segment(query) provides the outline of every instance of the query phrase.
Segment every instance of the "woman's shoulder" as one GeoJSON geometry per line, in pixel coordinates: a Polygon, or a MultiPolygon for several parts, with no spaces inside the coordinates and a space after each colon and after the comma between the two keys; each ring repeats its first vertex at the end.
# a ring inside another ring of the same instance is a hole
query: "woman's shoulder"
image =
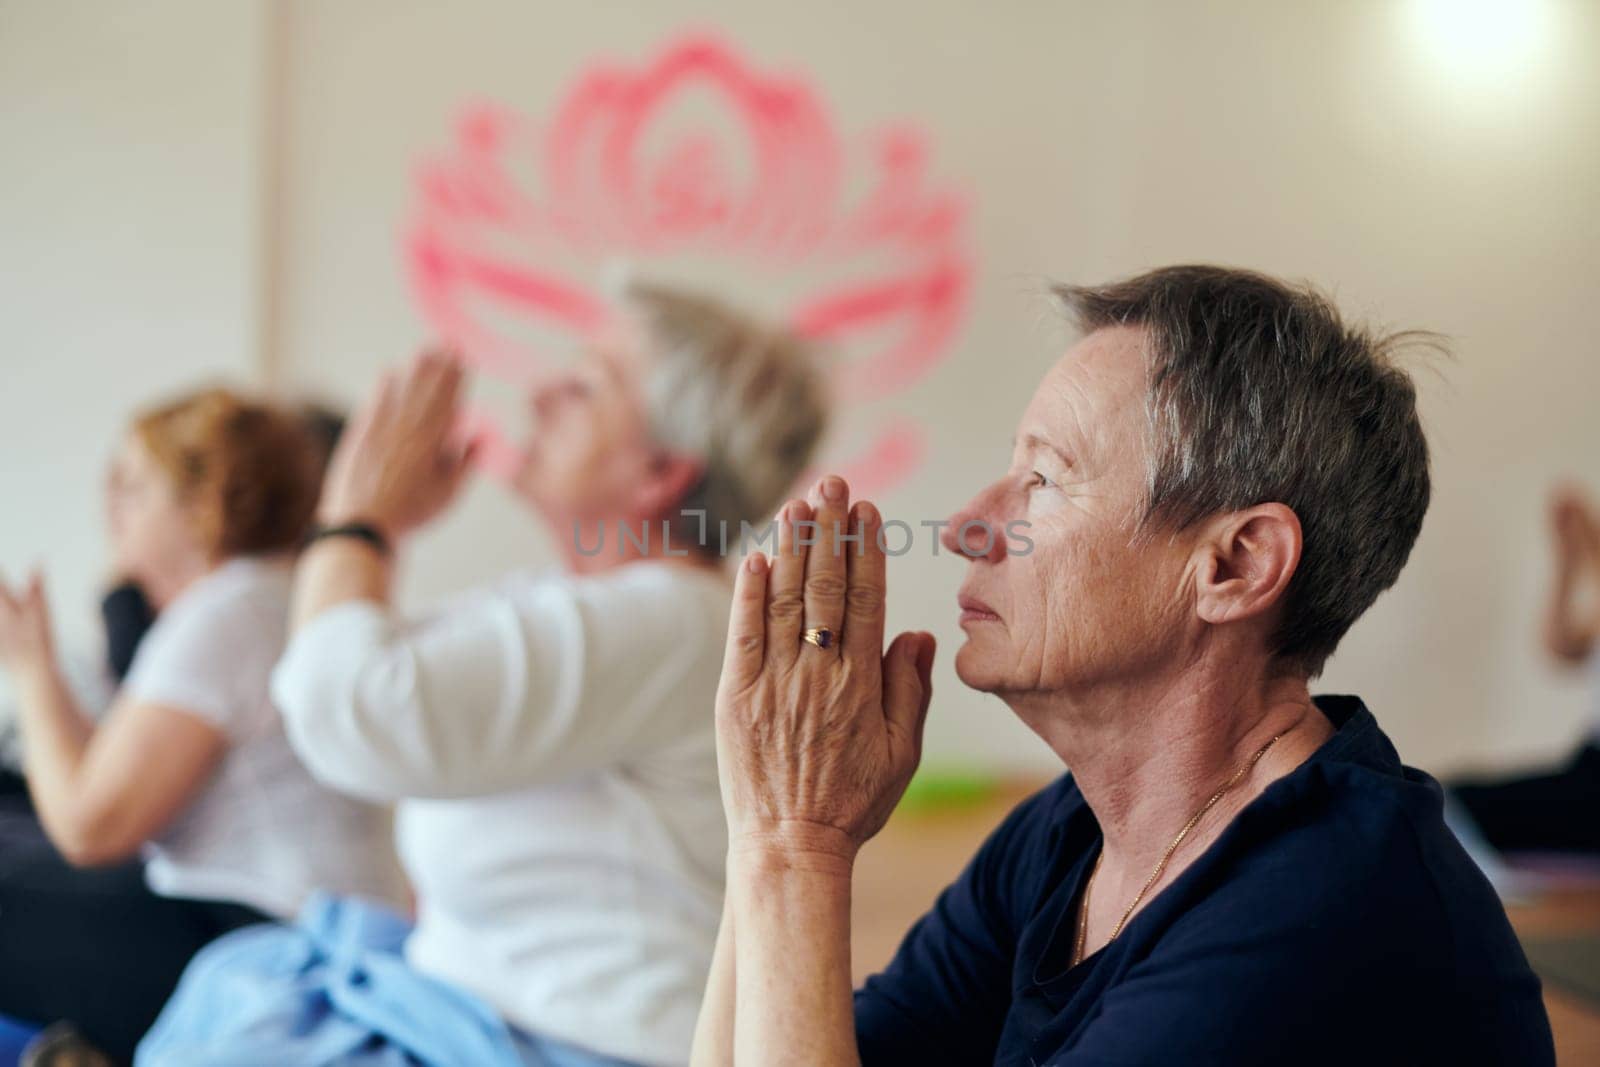
{"type": "Polygon", "coordinates": [[[218,725],[254,721],[265,706],[271,668],[283,651],[287,627],[289,585],[287,569],[224,565],[189,587],[161,612],[136,650],[120,692],[133,700],[178,707],[218,725]]]}
{"type": "Polygon", "coordinates": [[[710,565],[681,562],[676,563],[654,560],[639,560],[579,580],[605,587],[643,589],[699,590],[731,598],[732,577],[722,568],[710,565]]]}
{"type": "Polygon", "coordinates": [[[1498,897],[1443,820],[1440,786],[1424,773],[1402,765],[1391,771],[1351,762],[1318,761],[1307,764],[1299,775],[1243,813],[1218,858],[1228,860],[1229,873],[1208,903],[1244,914],[1270,915],[1285,927],[1312,932],[1342,951],[1410,955],[1426,970],[1460,970],[1462,982],[1475,967],[1501,975],[1526,972],[1516,941],[1498,897]]]}
{"type": "Polygon", "coordinates": [[[288,615],[292,577],[289,567],[247,558],[227,561],[189,586],[157,615],[134,660],[150,647],[175,646],[211,649],[220,645],[237,648],[262,646],[272,648],[282,644],[288,615]]]}
{"type": "Polygon", "coordinates": [[[583,610],[600,618],[617,618],[637,629],[662,629],[685,637],[698,630],[715,634],[719,643],[726,626],[732,598],[732,582],[720,572],[706,567],[641,560],[590,575],[547,575],[538,582],[543,591],[575,600],[583,610]]]}
{"type": "Polygon", "coordinates": [[[489,617],[500,611],[515,616],[528,639],[538,644],[565,643],[573,652],[617,675],[666,668],[676,671],[717,671],[721,662],[731,600],[731,584],[707,569],[639,561],[592,574],[574,574],[559,570],[515,572],[491,586],[454,599],[449,613],[489,617]]]}
{"type": "Polygon", "coordinates": [[[1038,789],[1014,805],[985,840],[973,862],[976,868],[989,868],[1007,882],[1036,882],[1059,865],[1066,836],[1071,835],[1073,845],[1083,846],[1091,841],[1097,831],[1084,800],[1071,775],[1067,773],[1038,789]]]}
{"type": "Polygon", "coordinates": [[[236,557],[224,561],[208,573],[193,582],[156,617],[156,626],[164,620],[176,620],[200,626],[222,625],[225,620],[252,620],[281,623],[287,615],[292,584],[292,568],[288,562],[249,557],[236,557]]]}
{"type": "Polygon", "coordinates": [[[555,589],[581,596],[615,593],[631,594],[669,589],[693,589],[714,591],[731,598],[732,578],[721,568],[648,560],[640,560],[589,573],[575,573],[559,567],[525,568],[510,572],[485,588],[523,594],[555,589]]]}

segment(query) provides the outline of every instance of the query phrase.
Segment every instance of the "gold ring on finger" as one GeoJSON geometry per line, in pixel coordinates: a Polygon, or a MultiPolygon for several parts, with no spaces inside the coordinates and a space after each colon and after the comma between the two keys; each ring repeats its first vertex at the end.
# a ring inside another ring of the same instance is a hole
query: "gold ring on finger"
{"type": "Polygon", "coordinates": [[[837,636],[833,630],[827,627],[813,627],[805,630],[802,634],[802,639],[821,649],[829,649],[837,643],[837,636]]]}

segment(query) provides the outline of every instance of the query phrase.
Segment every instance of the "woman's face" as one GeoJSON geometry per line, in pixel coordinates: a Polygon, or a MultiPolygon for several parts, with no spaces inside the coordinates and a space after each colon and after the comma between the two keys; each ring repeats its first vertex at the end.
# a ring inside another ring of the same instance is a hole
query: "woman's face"
{"type": "Polygon", "coordinates": [[[192,517],[179,499],[176,486],[135,432],[126,435],[111,463],[106,482],[106,512],[110,544],[117,573],[146,585],[160,587],[167,585],[170,579],[189,570],[195,560],[205,556],[195,532],[192,517]]]}
{"type": "Polygon", "coordinates": [[[514,480],[518,493],[559,530],[571,531],[573,523],[631,521],[639,511],[652,475],[652,460],[657,451],[651,443],[641,392],[644,362],[639,346],[621,331],[595,338],[573,364],[538,381],[530,391],[529,406],[535,424],[514,480]]]}
{"type": "Polygon", "coordinates": [[[970,686],[1004,696],[1083,689],[1146,673],[1151,663],[1172,655],[1192,612],[1187,598],[1189,547],[1184,536],[1137,539],[1145,498],[1145,377],[1141,332],[1128,328],[1097,330],[1074,347],[1046,374],[1018,427],[1010,470],[952,516],[944,534],[945,547],[958,552],[962,524],[973,522],[967,541],[973,555],[960,592],[968,609],[961,622],[968,639],[955,658],[958,675],[970,686]],[[1032,544],[1031,550],[1004,535],[1012,522],[1032,544]],[[984,524],[995,532],[994,545],[985,544],[984,524]]]}

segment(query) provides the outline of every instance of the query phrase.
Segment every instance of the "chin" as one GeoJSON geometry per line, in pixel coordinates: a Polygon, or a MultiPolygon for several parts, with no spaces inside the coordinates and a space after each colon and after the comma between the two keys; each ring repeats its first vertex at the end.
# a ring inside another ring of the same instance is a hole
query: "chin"
{"type": "Polygon", "coordinates": [[[111,548],[110,556],[111,568],[116,573],[127,577],[131,580],[137,580],[143,568],[138,554],[114,543],[111,548]]]}
{"type": "Polygon", "coordinates": [[[954,666],[958,679],[969,688],[981,692],[993,692],[1002,686],[1003,676],[994,661],[997,657],[980,646],[970,636],[955,655],[954,666]]]}
{"type": "Polygon", "coordinates": [[[540,479],[540,471],[537,462],[530,457],[525,455],[521,462],[516,467],[509,481],[511,486],[521,495],[530,498],[536,496],[540,479]]]}
{"type": "Polygon", "coordinates": [[[544,515],[555,512],[546,479],[538,466],[530,462],[525,462],[511,481],[511,486],[519,498],[537,514],[544,515]]]}

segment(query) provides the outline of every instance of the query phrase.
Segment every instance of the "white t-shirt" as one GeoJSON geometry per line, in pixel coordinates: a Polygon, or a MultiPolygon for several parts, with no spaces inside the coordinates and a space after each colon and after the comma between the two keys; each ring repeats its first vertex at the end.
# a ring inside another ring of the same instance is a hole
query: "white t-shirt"
{"type": "Polygon", "coordinates": [[[269,695],[269,675],[285,643],[291,576],[288,563],[241,557],[226,562],[185,589],[160,615],[139,645],[121,693],[135,701],[171,706],[204,720],[227,736],[228,747],[215,773],[178,817],[144,849],[146,883],[159,895],[243,902],[280,918],[292,918],[308,892],[317,888],[397,900],[398,880],[386,811],[338,794],[317,783],[296,758],[269,695]]]}
{"type": "Polygon", "coordinates": [[[297,750],[318,777],[337,788],[378,798],[401,799],[396,836],[418,899],[418,924],[405,949],[413,967],[474,992],[527,1031],[639,1063],[686,1062],[720,917],[727,841],[716,772],[714,708],[732,586],[722,574],[675,565],[639,561],[593,577],[518,575],[460,598],[420,623],[403,625],[373,602],[346,602],[298,630],[274,676],[274,692],[297,750]]]}

